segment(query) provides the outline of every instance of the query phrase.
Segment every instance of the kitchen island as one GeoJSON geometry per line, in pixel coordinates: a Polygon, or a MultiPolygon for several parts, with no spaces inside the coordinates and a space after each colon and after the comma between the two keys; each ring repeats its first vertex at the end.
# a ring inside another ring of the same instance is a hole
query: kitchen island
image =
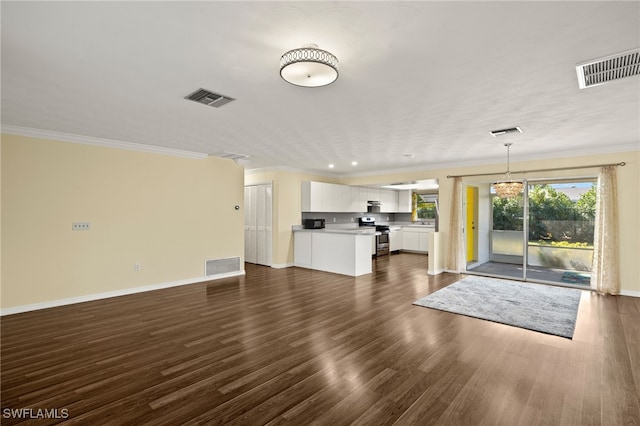
{"type": "Polygon", "coordinates": [[[357,276],[372,273],[372,240],[375,236],[375,229],[364,229],[360,228],[354,229],[302,229],[294,227],[294,265],[301,267],[352,276],[357,276]]]}

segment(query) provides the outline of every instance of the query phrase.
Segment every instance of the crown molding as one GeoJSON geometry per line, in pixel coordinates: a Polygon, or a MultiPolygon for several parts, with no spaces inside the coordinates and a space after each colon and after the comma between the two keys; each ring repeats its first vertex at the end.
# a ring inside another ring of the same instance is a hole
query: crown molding
{"type": "Polygon", "coordinates": [[[249,175],[265,173],[274,172],[286,172],[296,174],[302,174],[315,176],[319,176],[328,178],[335,179],[340,177],[340,175],[335,173],[332,174],[328,173],[323,173],[316,170],[311,170],[295,168],[284,166],[265,166],[267,167],[262,167],[250,169],[245,169],[245,175],[249,175]]]}
{"type": "MultiPolygon", "coordinates": [[[[500,158],[490,159],[485,158],[475,160],[429,164],[419,164],[409,167],[386,169],[357,173],[340,174],[340,178],[365,177],[380,176],[424,171],[454,169],[478,166],[505,165],[504,159],[500,158]]],[[[582,157],[583,156],[609,154],[640,151],[640,144],[636,143],[628,143],[630,144],[608,145],[599,148],[581,149],[578,151],[574,150],[540,153],[529,155],[515,156],[511,153],[511,164],[515,163],[529,161],[582,157]]],[[[504,173],[504,171],[495,173],[497,174],[504,173]]]]}
{"type": "Polygon", "coordinates": [[[96,146],[156,154],[195,159],[205,159],[209,154],[190,151],[161,147],[143,144],[94,137],[64,133],[46,130],[38,129],[9,125],[2,125],[1,129],[2,133],[10,134],[20,136],[49,139],[65,142],[96,146]]]}
{"type": "MultiPolygon", "coordinates": [[[[361,177],[379,177],[389,175],[436,170],[458,169],[461,168],[478,166],[505,165],[504,158],[485,158],[466,161],[457,161],[442,163],[425,163],[399,168],[381,169],[373,171],[367,171],[352,173],[324,173],[317,170],[312,170],[292,168],[283,166],[274,166],[249,169],[244,170],[246,175],[270,172],[283,171],[300,174],[319,176],[332,179],[337,179],[361,177]]],[[[607,145],[600,147],[586,149],[538,153],[530,155],[511,155],[511,163],[541,160],[564,158],[570,158],[593,155],[640,151],[640,144],[636,143],[627,143],[629,144],[607,145]]],[[[504,170],[496,173],[497,174],[504,173],[504,170]]]]}

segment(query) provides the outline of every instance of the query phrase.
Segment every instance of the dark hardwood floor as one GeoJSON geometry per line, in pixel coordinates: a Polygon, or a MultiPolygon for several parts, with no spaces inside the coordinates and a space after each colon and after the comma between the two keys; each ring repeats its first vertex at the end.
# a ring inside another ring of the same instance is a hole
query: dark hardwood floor
{"type": "Polygon", "coordinates": [[[640,298],[606,297],[584,291],[572,340],[411,305],[415,300],[458,280],[462,276],[445,273],[435,277],[426,275],[426,256],[402,253],[374,261],[374,274],[355,278],[297,268],[276,269],[246,264],[246,276],[2,317],[1,374],[2,424],[17,424],[7,409],[58,409],[59,420],[41,420],[34,424],[161,424],[334,425],[438,424],[451,425],[640,425],[640,298]]]}

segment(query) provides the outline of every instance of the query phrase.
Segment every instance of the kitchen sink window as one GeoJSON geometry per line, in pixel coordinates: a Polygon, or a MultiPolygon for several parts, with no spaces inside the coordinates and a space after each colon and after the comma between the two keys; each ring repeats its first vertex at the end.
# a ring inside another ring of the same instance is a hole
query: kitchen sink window
{"type": "Polygon", "coordinates": [[[421,194],[413,192],[412,197],[412,222],[423,222],[426,224],[434,224],[438,216],[438,207],[437,194],[421,194]]]}

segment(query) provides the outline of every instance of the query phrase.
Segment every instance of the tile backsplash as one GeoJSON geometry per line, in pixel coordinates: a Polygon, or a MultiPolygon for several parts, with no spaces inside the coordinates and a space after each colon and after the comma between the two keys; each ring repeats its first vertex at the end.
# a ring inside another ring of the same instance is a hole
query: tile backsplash
{"type": "Polygon", "coordinates": [[[337,224],[353,224],[357,226],[359,217],[370,216],[375,218],[376,223],[411,222],[411,213],[310,213],[306,212],[302,213],[301,224],[304,219],[325,219],[326,225],[337,224]]]}

